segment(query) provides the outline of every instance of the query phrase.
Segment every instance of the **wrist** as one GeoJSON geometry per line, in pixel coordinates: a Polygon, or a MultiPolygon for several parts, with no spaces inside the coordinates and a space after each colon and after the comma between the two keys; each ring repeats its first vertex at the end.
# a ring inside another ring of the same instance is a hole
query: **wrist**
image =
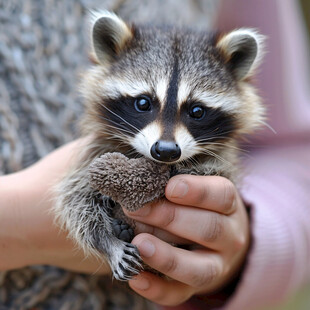
{"type": "Polygon", "coordinates": [[[2,249],[0,256],[0,270],[14,269],[28,265],[41,264],[56,264],[65,255],[64,250],[69,247],[69,240],[64,232],[60,232],[58,227],[54,223],[54,218],[51,211],[52,199],[48,178],[42,178],[40,171],[40,166],[38,164],[27,169],[17,173],[0,177],[0,245],[2,249]]]}

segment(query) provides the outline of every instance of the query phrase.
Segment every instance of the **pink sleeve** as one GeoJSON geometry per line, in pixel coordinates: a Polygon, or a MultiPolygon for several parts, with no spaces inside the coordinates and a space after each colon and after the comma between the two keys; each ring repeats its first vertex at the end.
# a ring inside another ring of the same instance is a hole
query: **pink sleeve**
{"type": "Polygon", "coordinates": [[[232,27],[248,26],[257,28],[268,36],[266,60],[259,76],[259,88],[263,90],[263,95],[270,112],[269,124],[276,130],[277,134],[266,131],[255,140],[257,148],[253,150],[245,164],[246,174],[241,191],[244,198],[252,207],[252,229],[253,243],[248,258],[248,262],[236,291],[234,295],[225,307],[226,310],[249,309],[279,303],[302,287],[306,283],[310,281],[310,128],[310,104],[308,67],[309,68],[305,31],[301,24],[302,19],[297,2],[293,0],[232,0],[223,2],[223,8],[220,18],[232,27]]]}
{"type": "Polygon", "coordinates": [[[275,150],[264,151],[249,162],[248,169],[252,169],[244,181],[244,185],[241,192],[244,198],[251,206],[253,245],[248,257],[248,262],[235,295],[227,305],[227,309],[249,309],[254,306],[263,306],[281,302],[310,280],[310,227],[309,223],[310,215],[310,145],[306,146],[282,147],[275,150]]]}
{"type": "MultiPolygon", "coordinates": [[[[264,63],[258,77],[258,85],[269,111],[269,124],[276,130],[277,135],[267,129],[255,137],[249,159],[244,162],[246,173],[241,192],[244,198],[251,206],[252,234],[253,240],[247,263],[235,292],[224,308],[226,310],[234,310],[259,308],[280,303],[310,280],[310,117],[310,109],[309,78],[306,69],[310,69],[305,32],[297,1],[293,0],[232,0],[223,2],[217,24],[223,31],[241,27],[254,27],[267,36],[267,52],[264,63]]],[[[192,300],[181,306],[168,309],[205,309],[209,308],[192,300]]]]}

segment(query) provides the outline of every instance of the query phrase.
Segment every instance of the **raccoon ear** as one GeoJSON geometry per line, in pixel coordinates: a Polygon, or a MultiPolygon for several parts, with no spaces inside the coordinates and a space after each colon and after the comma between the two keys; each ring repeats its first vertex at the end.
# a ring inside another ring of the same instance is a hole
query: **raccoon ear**
{"type": "Polygon", "coordinates": [[[125,22],[113,13],[106,11],[100,12],[93,12],[92,25],[92,47],[97,61],[102,64],[106,64],[114,60],[121,51],[127,41],[131,39],[133,35],[132,32],[125,22]]]}
{"type": "Polygon", "coordinates": [[[221,51],[226,61],[237,80],[243,80],[252,75],[254,71],[257,67],[262,59],[263,53],[264,37],[258,33],[253,29],[239,29],[231,32],[225,35],[220,38],[216,45],[221,51]]]}

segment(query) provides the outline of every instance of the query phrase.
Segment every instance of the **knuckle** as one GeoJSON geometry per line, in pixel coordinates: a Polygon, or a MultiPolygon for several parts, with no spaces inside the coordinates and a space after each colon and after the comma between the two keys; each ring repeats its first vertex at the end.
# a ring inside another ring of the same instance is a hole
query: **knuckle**
{"type": "Polygon", "coordinates": [[[176,208],[173,206],[166,207],[165,205],[162,205],[160,209],[158,211],[160,215],[158,218],[160,219],[158,224],[163,228],[167,228],[169,226],[175,221],[176,213],[176,208]]]}
{"type": "Polygon", "coordinates": [[[208,200],[209,192],[208,186],[206,184],[202,184],[204,185],[200,187],[196,195],[195,194],[194,202],[193,200],[194,205],[203,205],[208,200]]]}
{"type": "Polygon", "coordinates": [[[218,275],[218,271],[215,265],[211,264],[205,268],[204,272],[202,272],[198,274],[193,275],[191,281],[193,287],[198,288],[204,287],[209,284],[213,282],[217,277],[218,275]]]}
{"type": "Polygon", "coordinates": [[[222,219],[220,215],[215,213],[212,213],[207,216],[209,216],[209,220],[207,224],[202,227],[201,236],[202,241],[206,243],[213,242],[220,238],[220,237],[223,233],[223,223],[222,219]]]}
{"type": "Polygon", "coordinates": [[[240,236],[236,237],[233,243],[233,247],[235,252],[238,252],[244,249],[247,245],[247,240],[245,236],[240,236]]]}
{"type": "Polygon", "coordinates": [[[147,298],[154,302],[155,302],[160,305],[170,305],[169,300],[171,298],[169,292],[165,291],[164,287],[156,285],[155,288],[153,285],[153,288],[148,292],[148,296],[144,296],[147,298]]]}
{"type": "Polygon", "coordinates": [[[167,261],[162,265],[161,270],[163,273],[168,274],[166,275],[173,274],[176,270],[178,265],[176,257],[171,255],[167,261]]]}
{"type": "Polygon", "coordinates": [[[148,234],[154,235],[154,227],[150,225],[149,225],[139,222],[136,221],[134,227],[135,225],[135,234],[146,233],[150,233],[148,234]]]}
{"type": "Polygon", "coordinates": [[[153,298],[151,299],[157,302],[157,303],[162,304],[166,297],[167,297],[163,289],[161,288],[163,287],[157,287],[156,290],[153,290],[151,298],[153,298]]]}
{"type": "Polygon", "coordinates": [[[222,184],[223,192],[222,207],[223,211],[227,213],[231,212],[236,198],[236,190],[234,184],[229,180],[225,178],[223,178],[222,184]]]}

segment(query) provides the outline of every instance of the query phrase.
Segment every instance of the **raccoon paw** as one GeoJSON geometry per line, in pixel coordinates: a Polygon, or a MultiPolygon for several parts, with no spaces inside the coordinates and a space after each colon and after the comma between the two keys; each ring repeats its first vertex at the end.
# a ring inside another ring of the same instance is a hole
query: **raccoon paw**
{"type": "Polygon", "coordinates": [[[123,242],[121,247],[114,251],[113,256],[111,260],[111,264],[113,275],[117,280],[126,281],[130,280],[133,276],[138,274],[142,268],[142,260],[139,253],[137,247],[127,242],[123,242]]]}
{"type": "Polygon", "coordinates": [[[134,237],[134,232],[132,228],[126,223],[119,219],[114,219],[112,222],[112,227],[114,235],[119,239],[125,242],[126,242],[130,243],[134,237]]]}

